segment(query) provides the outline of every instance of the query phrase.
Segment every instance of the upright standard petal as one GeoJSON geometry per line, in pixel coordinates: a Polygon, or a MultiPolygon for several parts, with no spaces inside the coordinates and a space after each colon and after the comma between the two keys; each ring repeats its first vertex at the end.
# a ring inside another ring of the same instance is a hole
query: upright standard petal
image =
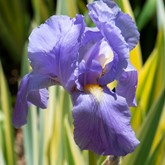
{"type": "Polygon", "coordinates": [[[96,4],[96,8],[94,7],[95,10],[97,8],[96,12],[99,16],[101,21],[108,22],[110,22],[110,20],[113,20],[113,22],[115,25],[115,26],[119,28],[124,39],[128,45],[130,50],[131,50],[135,47],[138,42],[139,38],[139,33],[138,31],[135,23],[129,15],[122,12],[121,10],[115,2],[111,0],[100,0],[100,2],[95,2],[99,4],[99,8],[96,4]],[[109,18],[108,16],[109,14],[109,18]]]}
{"type": "Polygon", "coordinates": [[[61,85],[66,89],[70,91],[73,85],[73,82],[75,78],[73,72],[76,67],[76,64],[78,56],[78,52],[80,45],[81,39],[85,26],[83,16],[77,14],[77,18],[71,18],[67,16],[53,16],[48,19],[45,23],[41,25],[37,28],[33,30],[29,38],[28,55],[34,73],[41,74],[46,74],[53,78],[57,77],[61,85]]]}
{"type": "Polygon", "coordinates": [[[99,28],[86,28],[86,30],[83,36],[83,37],[80,49],[79,61],[80,63],[82,59],[83,60],[85,61],[87,66],[91,65],[92,60],[95,60],[99,62],[103,69],[107,62],[108,61],[112,61],[113,59],[113,53],[111,48],[104,37],[103,36],[98,29],[99,28]]]}
{"type": "Polygon", "coordinates": [[[121,30],[121,33],[128,45],[130,50],[132,50],[137,44],[138,43],[140,34],[139,33],[135,24],[132,19],[128,14],[124,14],[123,12],[119,12],[115,21],[116,26],[121,30]]]}
{"type": "Polygon", "coordinates": [[[136,106],[135,93],[136,95],[136,89],[138,81],[138,74],[136,69],[132,66],[130,62],[128,62],[128,65],[126,69],[124,69],[123,73],[121,75],[117,81],[118,81],[116,89],[116,93],[121,96],[125,97],[127,102],[129,106],[136,106]]]}
{"type": "Polygon", "coordinates": [[[85,90],[83,88],[83,87],[88,84],[89,84],[93,83],[91,84],[97,83],[98,77],[100,77],[100,76],[102,72],[102,68],[100,64],[99,65],[98,61],[94,60],[93,59],[90,66],[88,66],[84,60],[82,60],[78,67],[77,78],[76,82],[77,86],[77,89],[81,91],[85,90]]]}
{"type": "Polygon", "coordinates": [[[120,10],[115,4],[115,3],[111,1],[107,1],[108,5],[102,1],[96,1],[93,3],[88,5],[89,13],[89,14],[93,21],[99,29],[102,34],[109,44],[114,53],[114,58],[113,65],[108,63],[105,69],[106,72],[105,73],[101,78],[100,76],[99,83],[101,85],[105,85],[111,82],[118,77],[124,68],[126,68],[127,64],[127,59],[129,59],[129,48],[127,43],[124,38],[120,29],[120,28],[117,27],[115,23],[116,15],[120,10]],[[116,70],[116,63],[118,67],[116,70]],[[110,75],[113,74],[113,76],[110,75]]]}
{"type": "Polygon", "coordinates": [[[128,60],[124,59],[123,60],[118,56],[119,55],[114,52],[114,56],[113,61],[112,61],[105,66],[104,70],[105,70],[102,76],[99,78],[98,83],[103,86],[108,84],[109,83],[110,83],[115,80],[118,79],[123,71],[123,69],[127,67],[127,61],[128,60]]]}
{"type": "Polygon", "coordinates": [[[96,153],[100,155],[108,155],[123,156],[133,151],[139,143],[139,142],[136,138],[134,133],[130,125],[130,112],[125,99],[122,97],[110,92],[107,88],[103,89],[97,85],[90,85],[85,88],[85,93],[81,92],[77,92],[73,93],[72,97],[74,106],[73,110],[74,126],[75,127],[74,132],[74,138],[78,146],[83,150],[91,150],[96,153]]]}
{"type": "Polygon", "coordinates": [[[60,31],[60,27],[64,24],[65,20],[70,18],[63,16],[52,16],[43,24],[33,30],[29,37],[28,51],[28,55],[33,71],[39,73],[57,75],[58,70],[57,63],[57,58],[53,51],[54,47],[56,46],[59,41],[59,39],[63,33],[67,33],[65,31],[63,32],[60,31]]]}
{"type": "Polygon", "coordinates": [[[121,31],[115,24],[116,15],[115,14],[112,9],[107,6],[107,4],[102,1],[95,1],[94,3],[87,5],[87,6],[89,10],[89,14],[91,18],[96,25],[99,29],[102,34],[107,40],[110,46],[117,54],[126,58],[130,56],[129,55],[128,45],[125,41],[123,35],[122,37],[121,31]]]}
{"type": "Polygon", "coordinates": [[[66,28],[67,26],[68,30],[67,33],[62,37],[57,46],[55,49],[56,49],[57,54],[59,54],[58,59],[58,64],[59,70],[58,77],[60,82],[67,91],[70,92],[75,84],[75,80],[74,71],[77,66],[78,57],[81,41],[83,34],[85,28],[84,17],[80,15],[77,15],[76,18],[72,19],[70,24],[66,22],[66,25],[62,28],[66,28]]]}
{"type": "Polygon", "coordinates": [[[79,61],[79,65],[77,75],[78,79],[82,78],[82,72],[83,70],[84,74],[89,76],[84,76],[83,82],[84,83],[80,82],[82,84],[94,84],[98,82],[102,85],[105,85],[110,82],[114,80],[120,73],[125,66],[123,66],[123,64],[127,65],[122,61],[121,61],[117,54],[113,51],[107,41],[103,37],[103,36],[98,30],[98,28],[86,28],[86,30],[83,37],[81,46],[80,50],[79,61]],[[93,67],[94,62],[94,60],[96,65],[96,62],[98,67],[93,67]],[[92,77],[96,81],[91,81],[92,77]],[[100,79],[104,81],[102,82],[100,83],[100,79]],[[96,73],[98,74],[96,76],[95,72],[96,73]],[[96,70],[93,69],[95,68],[96,70]]]}

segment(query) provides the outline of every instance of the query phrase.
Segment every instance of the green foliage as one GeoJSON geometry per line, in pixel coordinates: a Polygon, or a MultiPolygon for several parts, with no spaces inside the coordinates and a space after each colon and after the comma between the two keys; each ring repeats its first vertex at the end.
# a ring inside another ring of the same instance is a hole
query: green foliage
{"type": "Polygon", "coordinates": [[[11,124],[11,111],[12,109],[10,100],[10,96],[8,88],[6,84],[6,79],[5,79],[1,64],[1,61],[0,64],[0,116],[0,130],[1,134],[0,141],[0,157],[2,161],[4,164],[8,164],[15,165],[16,163],[15,159],[14,146],[14,135],[13,137],[14,130],[11,124]]]}
{"type": "MultiPolygon", "coordinates": [[[[141,51],[140,44],[131,52],[131,60],[134,66],[138,69],[139,77],[139,81],[137,89],[137,100],[138,106],[131,109],[132,115],[132,126],[135,131],[137,136],[141,142],[135,151],[122,159],[121,164],[138,165],[161,165],[165,164],[165,119],[165,44],[165,14],[163,0],[147,0],[138,15],[134,18],[134,13],[128,0],[119,0],[118,3],[125,12],[131,15],[133,19],[137,20],[137,26],[141,32],[156,12],[157,22],[157,36],[155,44],[150,55],[145,63],[142,62],[143,52],[141,51]]],[[[100,165],[104,161],[105,157],[98,156],[89,151],[80,151],[74,141],[73,136],[72,105],[69,95],[60,87],[50,87],[49,92],[50,96],[48,108],[44,111],[34,106],[29,107],[28,124],[22,127],[23,141],[23,146],[24,158],[27,165],[78,165],[100,165]]],[[[27,1],[15,0],[7,1],[0,0],[0,28],[1,26],[0,36],[1,42],[7,51],[13,62],[21,63],[21,77],[29,72],[29,66],[27,58],[27,38],[33,27],[38,25],[47,19],[51,14],[66,14],[73,17],[78,13],[82,13],[86,16],[87,10],[85,6],[85,1],[81,0],[57,0],[56,4],[53,0],[35,0],[27,1]],[[25,7],[32,6],[32,13],[25,7]],[[10,44],[10,49],[8,48],[10,44]]],[[[19,130],[15,130],[11,123],[12,109],[13,111],[12,100],[6,79],[0,62],[0,165],[13,165],[18,164],[19,154],[18,156],[17,142],[19,139],[15,138],[19,130]]],[[[86,17],[88,25],[91,25],[90,19],[86,17]]],[[[140,7],[140,2],[138,7],[140,7]]]]}

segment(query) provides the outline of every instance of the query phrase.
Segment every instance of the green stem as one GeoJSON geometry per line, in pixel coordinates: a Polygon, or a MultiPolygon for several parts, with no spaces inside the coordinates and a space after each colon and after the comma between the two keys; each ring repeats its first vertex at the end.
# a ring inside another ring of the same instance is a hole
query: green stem
{"type": "Polygon", "coordinates": [[[89,165],[96,165],[97,164],[97,160],[96,156],[92,151],[88,151],[89,153],[89,165]]]}

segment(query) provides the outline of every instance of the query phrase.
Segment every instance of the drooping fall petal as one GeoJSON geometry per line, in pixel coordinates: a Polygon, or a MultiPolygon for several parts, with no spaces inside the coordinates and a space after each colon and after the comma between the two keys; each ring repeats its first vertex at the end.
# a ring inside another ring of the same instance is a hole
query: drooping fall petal
{"type": "Polygon", "coordinates": [[[74,106],[73,111],[74,124],[75,128],[74,133],[74,137],[77,144],[82,150],[91,150],[100,155],[111,155],[122,156],[132,152],[139,143],[139,142],[136,138],[134,133],[130,125],[130,112],[126,100],[122,97],[115,94],[111,92],[107,89],[103,89],[98,86],[92,85],[88,88],[89,92],[75,92],[72,97],[74,106]]]}

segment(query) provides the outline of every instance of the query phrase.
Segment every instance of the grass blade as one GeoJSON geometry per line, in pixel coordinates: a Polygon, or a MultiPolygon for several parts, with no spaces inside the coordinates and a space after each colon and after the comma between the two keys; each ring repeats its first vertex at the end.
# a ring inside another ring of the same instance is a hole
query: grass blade
{"type": "Polygon", "coordinates": [[[6,79],[5,79],[1,64],[1,61],[0,64],[0,104],[1,102],[0,108],[2,111],[4,116],[3,133],[2,135],[1,133],[1,138],[3,138],[4,146],[4,152],[6,164],[15,165],[16,163],[15,159],[14,142],[14,130],[11,123],[11,109],[12,111],[11,104],[11,98],[9,92],[9,88],[8,90],[6,79]],[[3,134],[3,137],[2,136],[3,134]]]}
{"type": "Polygon", "coordinates": [[[161,165],[163,158],[163,157],[165,154],[165,149],[164,151],[165,145],[165,134],[160,138],[159,142],[152,153],[151,152],[151,156],[149,156],[147,160],[146,165],[161,165]]]}
{"type": "Polygon", "coordinates": [[[165,94],[165,89],[163,89],[159,97],[155,103],[152,107],[145,119],[142,125],[139,133],[138,136],[141,142],[137,149],[134,152],[134,153],[127,157],[127,160],[125,160],[125,164],[128,164],[128,161],[130,165],[143,165],[146,163],[152,144],[159,122],[163,110],[165,94]]]}
{"type": "Polygon", "coordinates": [[[136,130],[139,128],[143,120],[143,119],[148,112],[150,108],[154,102],[160,94],[160,93],[164,87],[163,82],[164,72],[163,68],[165,64],[164,58],[163,47],[163,38],[162,31],[159,31],[156,43],[156,45],[153,51],[149,57],[143,68],[141,70],[139,74],[138,86],[137,89],[137,103],[138,105],[137,110],[133,110],[132,121],[133,128],[136,130]]]}
{"type": "MultiPolygon", "coordinates": [[[[66,137],[65,135],[67,142],[68,146],[68,150],[70,151],[68,154],[68,159],[72,158],[72,162],[73,162],[72,164],[84,165],[86,164],[78,147],[75,143],[74,140],[73,136],[73,132],[70,127],[70,124],[69,124],[67,116],[66,116],[64,120],[64,124],[66,132],[66,137]]],[[[69,160],[68,163],[70,164],[72,163],[69,163],[69,160]]]]}
{"type": "Polygon", "coordinates": [[[4,145],[5,143],[3,134],[5,133],[3,133],[4,129],[3,130],[4,126],[4,115],[1,109],[0,110],[0,164],[2,165],[6,165],[4,151],[4,145]]]}
{"type": "Polygon", "coordinates": [[[56,14],[60,14],[67,15],[71,17],[75,17],[78,12],[77,11],[77,4],[75,0],[57,0],[57,3],[56,14]]]}
{"type": "Polygon", "coordinates": [[[141,31],[141,30],[148,22],[154,14],[156,10],[156,0],[147,0],[144,5],[144,8],[143,6],[141,13],[140,11],[140,15],[137,20],[137,24],[140,31],[141,31]]]}

